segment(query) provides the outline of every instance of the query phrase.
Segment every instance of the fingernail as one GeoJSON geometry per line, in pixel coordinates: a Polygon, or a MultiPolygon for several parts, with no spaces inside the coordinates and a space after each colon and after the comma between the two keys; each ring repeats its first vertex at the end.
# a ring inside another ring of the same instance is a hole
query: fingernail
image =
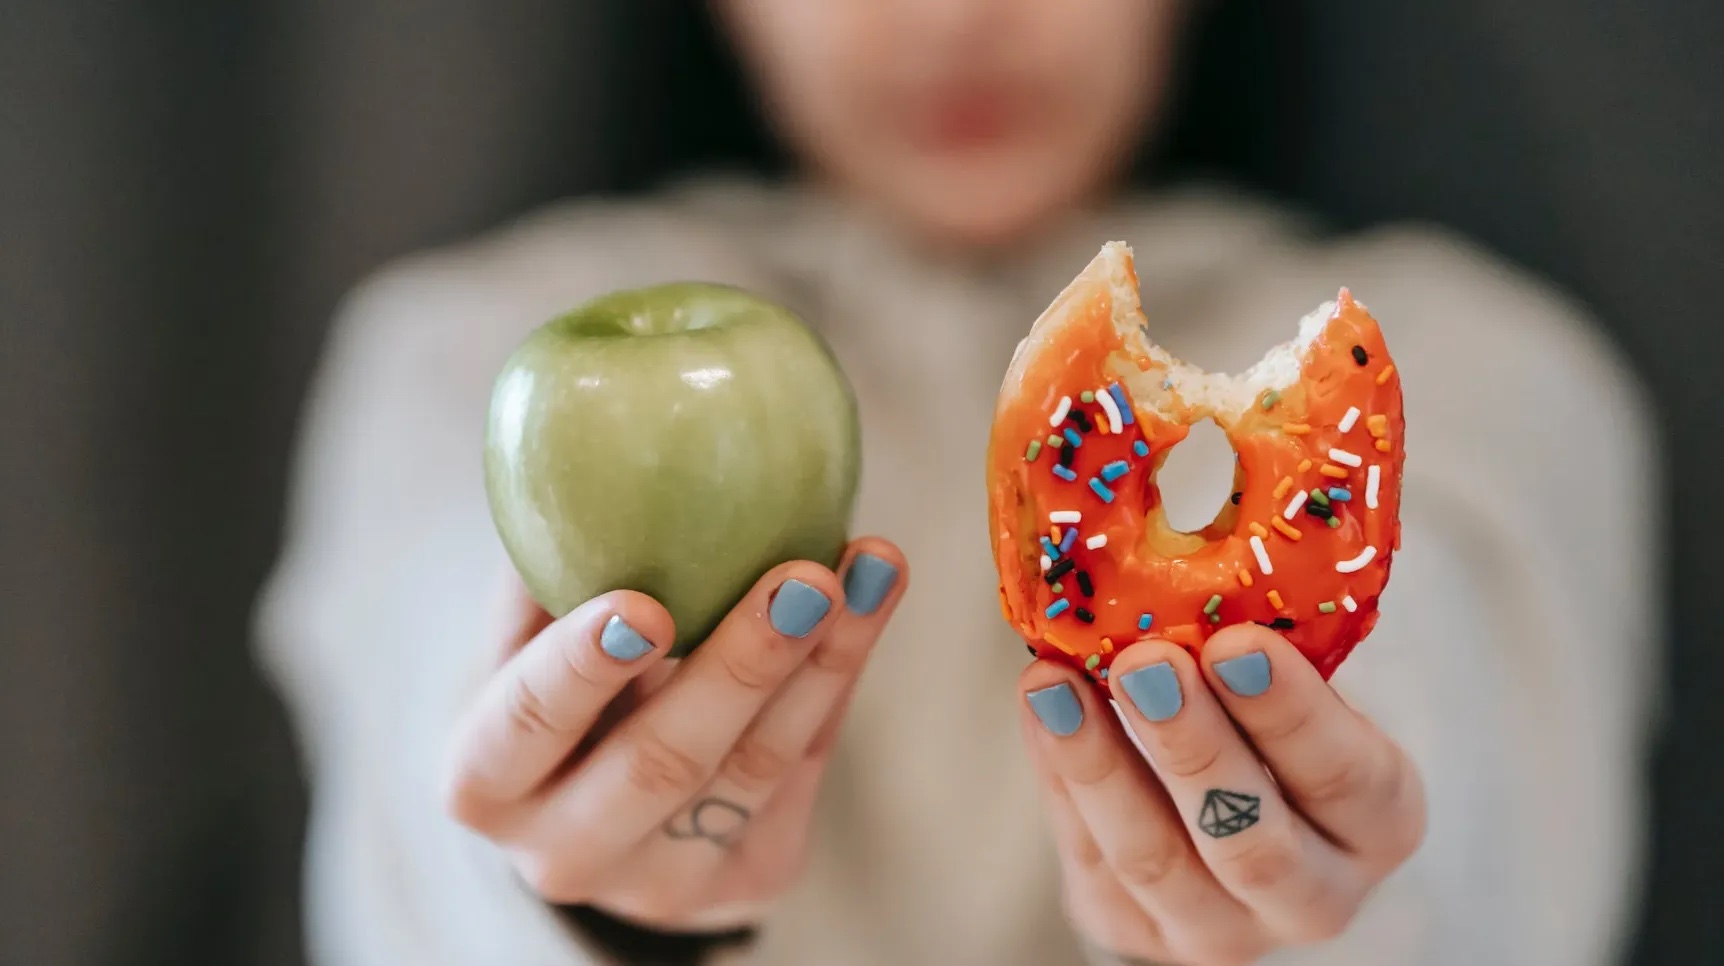
{"type": "Polygon", "coordinates": [[[613,615],[603,627],[600,640],[601,649],[609,656],[619,661],[630,662],[638,659],[653,650],[654,645],[617,615],[613,615]]]}
{"type": "Polygon", "coordinates": [[[1260,651],[1254,651],[1238,657],[1214,663],[1214,670],[1229,690],[1241,697],[1255,697],[1265,692],[1271,684],[1271,667],[1266,654],[1260,651]]]}
{"type": "Polygon", "coordinates": [[[1083,722],[1083,707],[1069,684],[1062,683],[1057,685],[1028,693],[1026,697],[1033,711],[1044,726],[1056,736],[1064,737],[1075,733],[1083,722]]]}
{"type": "Polygon", "coordinates": [[[844,579],[843,586],[847,606],[852,612],[865,616],[876,611],[892,588],[898,573],[897,567],[885,560],[867,553],[860,553],[853,559],[844,579]]]}
{"type": "Polygon", "coordinates": [[[810,633],[828,613],[831,603],[828,597],[813,587],[799,580],[791,579],[784,582],[778,589],[769,607],[769,617],[772,627],[779,633],[790,637],[801,638],[810,633]]]}
{"type": "Polygon", "coordinates": [[[1129,672],[1119,678],[1119,684],[1133,704],[1145,717],[1154,722],[1164,721],[1175,716],[1183,707],[1183,698],[1177,673],[1170,663],[1164,661],[1129,672]]]}

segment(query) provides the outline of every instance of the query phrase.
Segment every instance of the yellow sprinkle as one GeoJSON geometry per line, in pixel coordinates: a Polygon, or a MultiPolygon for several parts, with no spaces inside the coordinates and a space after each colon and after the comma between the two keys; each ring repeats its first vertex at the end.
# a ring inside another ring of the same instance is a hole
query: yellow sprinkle
{"type": "Polygon", "coordinates": [[[1266,595],[1269,602],[1275,609],[1279,610],[1284,607],[1283,599],[1277,590],[1269,589],[1266,595]]]}
{"type": "Polygon", "coordinates": [[[1392,447],[1390,443],[1387,439],[1380,439],[1375,442],[1375,447],[1378,451],[1386,453],[1391,451],[1392,447]]]}
{"type": "Polygon", "coordinates": [[[1247,525],[1253,534],[1261,538],[1267,538],[1268,532],[1260,523],[1252,522],[1247,525]]]}
{"type": "Polygon", "coordinates": [[[1320,467],[1319,472],[1324,476],[1337,479],[1345,479],[1348,475],[1346,470],[1333,464],[1325,463],[1320,467]]]}
{"type": "Polygon", "coordinates": [[[1242,569],[1237,572],[1238,580],[1242,586],[1249,588],[1254,585],[1254,577],[1246,570],[1242,569]]]}
{"type": "Polygon", "coordinates": [[[1375,380],[1376,384],[1380,386],[1385,384],[1393,375],[1395,371],[1395,367],[1391,364],[1380,371],[1375,380]]]}
{"type": "Polygon", "coordinates": [[[1281,517],[1277,516],[1271,518],[1271,525],[1290,540],[1297,541],[1302,538],[1302,534],[1296,529],[1286,522],[1281,517]]]}
{"type": "Polygon", "coordinates": [[[1308,472],[1312,465],[1312,461],[1308,459],[1303,459],[1297,468],[1297,471],[1301,473],[1308,472]]]}
{"type": "Polygon", "coordinates": [[[1061,537],[1060,529],[1057,525],[1049,527],[1049,534],[1052,541],[1056,546],[1060,543],[1061,537]]]}
{"type": "Polygon", "coordinates": [[[1075,650],[1051,633],[1044,633],[1043,639],[1065,653],[1074,657],[1078,656],[1075,650]]]}
{"type": "Polygon", "coordinates": [[[1310,432],[1311,428],[1308,424],[1288,422],[1282,425],[1282,431],[1287,434],[1294,435],[1304,435],[1310,432]]]}
{"type": "Polygon", "coordinates": [[[1293,484],[1292,477],[1284,477],[1277,485],[1272,494],[1273,498],[1277,500],[1282,499],[1291,488],[1293,484]]]}
{"type": "Polygon", "coordinates": [[[1369,416],[1366,422],[1367,428],[1370,434],[1374,437],[1381,437],[1386,434],[1387,426],[1387,419],[1386,415],[1380,414],[1369,416]]]}
{"type": "Polygon", "coordinates": [[[1093,420],[1093,424],[1098,434],[1102,435],[1106,435],[1110,434],[1109,422],[1105,416],[1093,420]]]}
{"type": "Polygon", "coordinates": [[[1103,654],[1112,653],[1113,649],[1113,643],[1109,637],[1103,637],[1100,639],[1101,651],[1103,654]]]}

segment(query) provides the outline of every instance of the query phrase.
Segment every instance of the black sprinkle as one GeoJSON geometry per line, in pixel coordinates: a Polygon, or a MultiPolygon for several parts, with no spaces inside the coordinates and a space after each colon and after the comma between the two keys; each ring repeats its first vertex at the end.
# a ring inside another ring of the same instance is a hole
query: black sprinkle
{"type": "Polygon", "coordinates": [[[1094,588],[1090,577],[1087,572],[1079,570],[1076,574],[1076,578],[1080,591],[1086,597],[1094,597],[1094,588]]]}
{"type": "Polygon", "coordinates": [[[1092,425],[1087,415],[1081,410],[1074,407],[1071,411],[1069,417],[1076,422],[1083,433],[1088,433],[1092,431],[1092,425]]]}
{"type": "Polygon", "coordinates": [[[1268,622],[1262,621],[1254,621],[1258,625],[1275,629],[1284,630],[1293,628],[1296,624],[1291,618],[1283,617],[1278,617],[1273,620],[1268,622]]]}
{"type": "Polygon", "coordinates": [[[1324,506],[1313,501],[1308,501],[1305,505],[1305,513],[1321,519],[1328,519],[1334,515],[1332,508],[1324,506]]]}
{"type": "Polygon", "coordinates": [[[1093,613],[1086,609],[1081,607],[1076,607],[1073,612],[1077,619],[1086,624],[1092,624],[1095,620],[1093,613]]]}
{"type": "Polygon", "coordinates": [[[1044,580],[1050,585],[1055,582],[1074,569],[1076,563],[1068,557],[1054,563],[1044,576],[1044,580]]]}
{"type": "Polygon", "coordinates": [[[1032,657],[1039,658],[1039,655],[1036,649],[1033,645],[1027,645],[1027,649],[1029,653],[1032,657]]]}
{"type": "Polygon", "coordinates": [[[1075,458],[1075,447],[1071,445],[1070,441],[1066,440],[1061,446],[1058,460],[1060,465],[1065,467],[1070,468],[1075,458]]]}
{"type": "Polygon", "coordinates": [[[1234,492],[1231,496],[1231,503],[1234,505],[1239,505],[1242,497],[1242,492],[1234,492]]]}
{"type": "Polygon", "coordinates": [[[1368,355],[1365,349],[1359,345],[1354,345],[1351,350],[1352,357],[1358,366],[1365,366],[1368,362],[1368,355]]]}

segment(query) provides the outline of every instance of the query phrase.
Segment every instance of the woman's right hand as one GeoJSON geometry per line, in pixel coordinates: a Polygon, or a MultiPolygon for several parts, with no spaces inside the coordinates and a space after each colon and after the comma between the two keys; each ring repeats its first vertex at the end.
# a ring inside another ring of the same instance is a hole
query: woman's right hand
{"type": "Polygon", "coordinates": [[[906,585],[907,568],[898,549],[882,539],[852,542],[838,572],[804,561],[782,564],[763,577],[694,653],[678,663],[663,659],[675,633],[669,612],[646,595],[622,590],[596,597],[554,623],[518,589],[502,663],[456,731],[447,790],[448,808],[456,819],[505,848],[521,876],[550,902],[586,905],[642,925],[671,931],[718,930],[754,925],[801,871],[818,781],[855,681],[906,585]]]}

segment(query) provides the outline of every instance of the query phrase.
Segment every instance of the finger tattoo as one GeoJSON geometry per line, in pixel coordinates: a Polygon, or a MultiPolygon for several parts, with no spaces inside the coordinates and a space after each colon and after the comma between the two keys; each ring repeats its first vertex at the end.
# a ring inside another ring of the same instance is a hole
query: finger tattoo
{"type": "Polygon", "coordinates": [[[1206,794],[1198,819],[1199,828],[1213,838],[1223,838],[1242,832],[1258,823],[1261,813],[1261,801],[1259,797],[1240,792],[1211,788],[1206,794]]]}
{"type": "Polygon", "coordinates": [[[703,839],[723,848],[729,848],[740,836],[751,815],[750,811],[742,806],[713,795],[696,802],[684,816],[671,818],[663,827],[667,836],[674,839],[703,839]]]}

